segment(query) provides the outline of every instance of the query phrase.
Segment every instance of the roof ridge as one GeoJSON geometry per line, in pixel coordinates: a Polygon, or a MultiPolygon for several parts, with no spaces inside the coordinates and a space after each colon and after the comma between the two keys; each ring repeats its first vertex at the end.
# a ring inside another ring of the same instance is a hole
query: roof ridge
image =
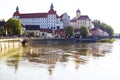
{"type": "Polygon", "coordinates": [[[26,14],[49,14],[45,12],[43,13],[41,13],[37,12],[38,13],[21,13],[21,15],[26,14]]]}

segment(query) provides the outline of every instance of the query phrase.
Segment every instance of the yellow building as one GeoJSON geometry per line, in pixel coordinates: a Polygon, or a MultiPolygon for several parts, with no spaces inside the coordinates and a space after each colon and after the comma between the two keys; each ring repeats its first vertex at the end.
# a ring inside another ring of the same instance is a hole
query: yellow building
{"type": "Polygon", "coordinates": [[[74,29],[80,29],[82,25],[83,26],[87,26],[89,30],[93,28],[93,25],[91,20],[88,15],[81,15],[81,11],[78,9],[76,12],[76,16],[71,20],[70,25],[74,27],[74,29]]]}

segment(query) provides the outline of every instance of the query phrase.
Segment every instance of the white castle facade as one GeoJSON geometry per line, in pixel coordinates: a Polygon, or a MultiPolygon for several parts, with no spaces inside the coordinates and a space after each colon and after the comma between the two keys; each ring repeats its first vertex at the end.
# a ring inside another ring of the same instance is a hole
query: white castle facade
{"type": "Polygon", "coordinates": [[[29,13],[25,14],[27,13],[22,14],[19,12],[19,8],[17,6],[16,11],[13,15],[13,18],[20,19],[23,25],[26,26],[30,26],[28,25],[33,26],[37,26],[41,29],[51,29],[55,30],[60,29],[65,29],[63,28],[69,25],[70,25],[70,17],[69,16],[65,14],[60,17],[59,17],[54,9],[53,3],[52,5],[51,3],[50,10],[46,13],[29,13]]]}

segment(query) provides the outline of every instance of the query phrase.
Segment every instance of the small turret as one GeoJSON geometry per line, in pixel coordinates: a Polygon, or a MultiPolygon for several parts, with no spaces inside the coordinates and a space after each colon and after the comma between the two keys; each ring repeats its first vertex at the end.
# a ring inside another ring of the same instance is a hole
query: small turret
{"type": "Polygon", "coordinates": [[[16,13],[18,11],[19,13],[19,7],[17,5],[16,9],[16,13]]]}
{"type": "Polygon", "coordinates": [[[76,18],[79,18],[81,14],[81,11],[78,9],[76,12],[76,18]]]}
{"type": "Polygon", "coordinates": [[[50,10],[53,10],[54,9],[53,2],[50,7],[50,10]]]}
{"type": "Polygon", "coordinates": [[[14,18],[19,19],[20,15],[19,11],[19,7],[17,5],[16,10],[16,12],[14,12],[13,17],[14,18]]]}
{"type": "Polygon", "coordinates": [[[51,4],[50,9],[48,13],[49,14],[56,14],[56,11],[54,11],[54,7],[53,4],[51,4]]]}

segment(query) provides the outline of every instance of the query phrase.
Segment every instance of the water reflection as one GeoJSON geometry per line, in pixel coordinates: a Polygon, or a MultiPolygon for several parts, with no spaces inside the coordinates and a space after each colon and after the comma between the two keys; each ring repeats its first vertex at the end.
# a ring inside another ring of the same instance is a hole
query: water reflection
{"type": "Polygon", "coordinates": [[[16,50],[9,52],[9,54],[12,53],[12,56],[11,54],[8,58],[7,56],[6,63],[7,65],[13,67],[14,67],[15,71],[16,72],[18,68],[20,62],[22,58],[22,48],[19,48],[19,51],[17,48],[16,50]],[[17,53],[16,51],[17,50],[17,53]],[[14,54],[13,55],[13,53],[14,53],[14,54]]]}
{"type": "Polygon", "coordinates": [[[2,54],[0,58],[6,61],[7,62],[5,62],[7,66],[12,67],[14,67],[15,73],[17,71],[19,64],[19,63],[22,58],[22,54],[23,50],[22,52],[22,47],[17,48],[11,49],[9,50],[5,52],[7,53],[1,53],[5,55],[3,55],[2,54]]]}
{"type": "Polygon", "coordinates": [[[80,64],[84,64],[87,63],[88,59],[88,57],[101,57],[105,56],[106,53],[110,53],[112,48],[112,44],[111,47],[109,43],[98,43],[94,44],[96,43],[92,43],[86,44],[88,43],[85,43],[81,44],[43,44],[35,46],[31,46],[28,48],[24,50],[27,50],[25,55],[23,56],[27,58],[29,62],[33,62],[37,63],[46,64],[48,65],[48,70],[50,71],[50,75],[52,72],[51,72],[53,68],[55,68],[56,63],[59,62],[64,63],[70,61],[74,61],[75,65],[76,65],[75,68],[76,69],[78,69],[80,64]]]}
{"type": "MultiPolygon", "coordinates": [[[[98,58],[103,57],[107,54],[112,52],[112,49],[113,45],[108,43],[83,43],[79,44],[44,44],[36,45],[20,48],[15,50],[15,49],[12,51],[7,53],[12,54],[6,57],[7,56],[5,56],[1,58],[0,65],[5,65],[9,67],[8,69],[14,68],[14,76],[16,76],[18,72],[19,76],[23,76],[26,77],[26,76],[23,75],[24,72],[21,72],[21,68],[24,67],[23,71],[26,71],[28,67],[31,70],[27,72],[33,71],[34,73],[34,69],[31,68],[36,68],[44,70],[44,73],[46,69],[47,70],[49,75],[51,75],[51,76],[55,74],[57,69],[61,66],[65,69],[66,66],[68,69],[68,65],[70,66],[74,66],[75,71],[76,70],[80,70],[80,66],[82,65],[86,65],[88,62],[90,58],[95,58],[93,57],[100,59],[98,58]]],[[[39,71],[41,72],[35,73],[35,75],[43,74],[43,72],[39,71]]],[[[27,78],[25,79],[27,80],[33,80],[27,77],[27,78]]],[[[47,79],[42,79],[45,80],[49,80],[47,79]]],[[[22,80],[20,79],[17,80],[22,80]]],[[[25,80],[24,78],[21,79],[23,79],[25,80]]],[[[1,70],[1,66],[0,68],[1,70]]],[[[47,75],[46,73],[45,75],[47,75]]],[[[2,80],[4,80],[3,78],[2,80]]],[[[13,80],[12,78],[11,80],[13,80]]],[[[68,73],[69,75],[69,72],[68,73]]]]}

